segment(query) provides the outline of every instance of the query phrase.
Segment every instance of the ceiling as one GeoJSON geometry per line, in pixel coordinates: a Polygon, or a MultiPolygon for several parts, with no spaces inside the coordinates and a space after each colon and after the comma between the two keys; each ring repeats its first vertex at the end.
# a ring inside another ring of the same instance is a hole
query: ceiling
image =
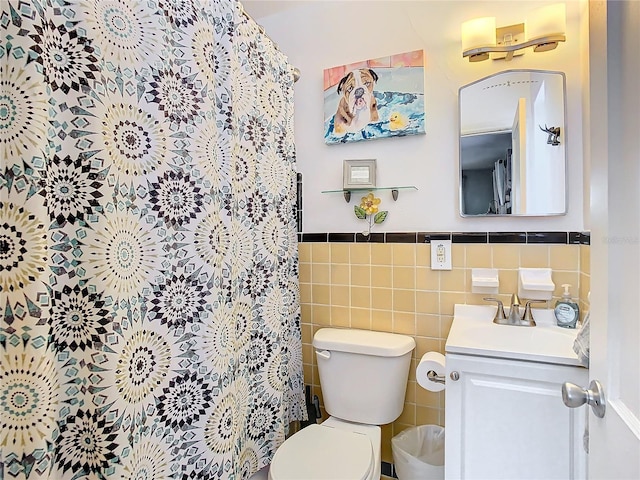
{"type": "Polygon", "coordinates": [[[296,0],[240,0],[247,13],[257,21],[261,18],[280,13],[286,10],[300,6],[301,4],[306,2],[296,0]]]}

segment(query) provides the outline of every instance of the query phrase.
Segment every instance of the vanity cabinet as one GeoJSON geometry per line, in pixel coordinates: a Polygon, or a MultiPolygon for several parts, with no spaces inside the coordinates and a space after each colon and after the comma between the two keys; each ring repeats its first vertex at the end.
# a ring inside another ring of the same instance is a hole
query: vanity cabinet
{"type": "Polygon", "coordinates": [[[446,387],[446,424],[445,479],[519,480],[586,479],[586,455],[583,445],[586,408],[572,409],[564,406],[561,395],[561,385],[568,381],[580,385],[588,385],[588,370],[579,366],[555,364],[461,354],[446,353],[447,382],[446,387]]]}

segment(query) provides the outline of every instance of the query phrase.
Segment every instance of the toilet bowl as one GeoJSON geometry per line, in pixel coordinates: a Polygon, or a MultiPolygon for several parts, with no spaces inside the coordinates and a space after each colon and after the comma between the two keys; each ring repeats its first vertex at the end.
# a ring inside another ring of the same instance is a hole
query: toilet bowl
{"type": "Polygon", "coordinates": [[[299,431],[286,440],[275,453],[269,471],[269,480],[376,480],[380,479],[381,459],[381,425],[394,421],[402,412],[412,351],[415,347],[415,339],[402,335],[361,330],[324,328],[316,332],[313,343],[316,353],[325,408],[330,417],[319,425],[311,425],[299,431]]]}
{"type": "Polygon", "coordinates": [[[277,450],[270,467],[269,480],[325,480],[330,479],[371,480],[380,478],[380,447],[381,431],[379,426],[356,424],[329,417],[323,424],[308,426],[292,436],[277,450]]]}

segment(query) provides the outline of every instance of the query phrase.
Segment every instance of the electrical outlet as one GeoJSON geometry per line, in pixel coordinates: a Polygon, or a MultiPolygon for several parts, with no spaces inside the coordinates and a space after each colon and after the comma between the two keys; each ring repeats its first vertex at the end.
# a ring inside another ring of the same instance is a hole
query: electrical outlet
{"type": "Polygon", "coordinates": [[[431,240],[431,270],[452,270],[451,255],[451,240],[431,240]]]}

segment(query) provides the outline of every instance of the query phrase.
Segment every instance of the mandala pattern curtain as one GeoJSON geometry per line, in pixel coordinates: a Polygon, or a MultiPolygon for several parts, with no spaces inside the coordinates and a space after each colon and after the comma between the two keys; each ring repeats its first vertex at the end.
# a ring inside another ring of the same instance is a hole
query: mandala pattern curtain
{"type": "Polygon", "coordinates": [[[291,422],[305,415],[302,381],[295,219],[295,159],[292,128],[292,78],[285,58],[231,0],[2,0],[0,7],[0,215],[0,477],[23,479],[244,479],[269,461],[291,422]]]}

